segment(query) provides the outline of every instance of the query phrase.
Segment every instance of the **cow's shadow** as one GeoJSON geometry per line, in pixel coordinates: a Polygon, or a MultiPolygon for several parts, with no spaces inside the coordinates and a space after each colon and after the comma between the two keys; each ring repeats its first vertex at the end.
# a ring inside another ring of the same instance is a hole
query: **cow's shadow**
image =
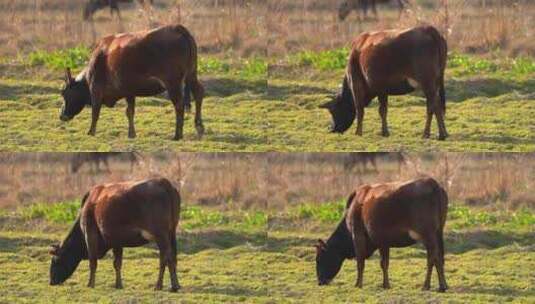
{"type": "Polygon", "coordinates": [[[31,95],[54,94],[59,94],[59,89],[47,86],[41,85],[23,83],[19,84],[12,84],[0,83],[0,100],[20,101],[31,95]]]}

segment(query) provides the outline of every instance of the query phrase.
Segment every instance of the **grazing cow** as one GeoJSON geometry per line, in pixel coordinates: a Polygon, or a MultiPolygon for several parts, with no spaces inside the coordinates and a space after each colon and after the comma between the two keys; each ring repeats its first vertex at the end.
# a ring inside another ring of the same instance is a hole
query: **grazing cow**
{"type": "Polygon", "coordinates": [[[359,173],[364,173],[367,169],[367,164],[370,163],[373,168],[373,172],[378,172],[377,167],[376,161],[378,157],[386,157],[394,161],[398,164],[398,172],[400,172],[402,166],[406,162],[402,152],[354,152],[348,154],[343,163],[344,169],[346,171],[351,171],[355,167],[357,167],[359,173]]]}
{"type": "Polygon", "coordinates": [[[421,86],[427,101],[427,117],[423,135],[424,139],[430,137],[430,129],[433,113],[436,117],[439,130],[439,140],[443,140],[448,136],[444,121],[446,102],[444,83],[444,74],[447,57],[447,44],[436,28],[429,26],[420,26],[404,30],[391,30],[363,33],[354,40],[342,86],[341,93],[320,107],[329,110],[333,120],[331,131],[341,133],[345,132],[352,124],[357,114],[357,124],[356,135],[362,135],[362,127],[365,109],[376,96],[379,100],[379,112],[382,123],[382,136],[389,136],[387,121],[387,104],[389,95],[403,95],[413,92],[417,86],[421,86]]]}
{"type": "Polygon", "coordinates": [[[176,257],[177,251],[175,231],[179,220],[180,208],[180,195],[167,179],[161,178],[132,182],[128,182],[98,185],[92,188],[83,198],[80,212],[73,227],[61,245],[53,245],[51,250],[52,260],[50,270],[50,285],[61,284],[71,276],[82,259],[89,259],[90,273],[88,287],[94,288],[97,260],[101,258],[112,248],[114,256],[114,265],[116,277],[115,288],[122,288],[121,270],[123,247],[137,247],[146,244],[150,241],[155,241],[160,251],[159,273],[156,285],[157,291],[162,289],[164,271],[167,265],[171,279],[171,290],[176,291],[180,288],[176,273],[176,257]]]}
{"type": "MultiPolygon", "coordinates": [[[[118,18],[121,19],[118,3],[130,3],[134,0],[89,0],[85,5],[83,11],[83,16],[84,20],[90,20],[96,11],[109,7],[111,16],[113,17],[113,13],[115,12],[118,18]]],[[[147,4],[145,0],[136,0],[141,6],[145,7],[147,4]]],[[[153,0],[150,0],[150,5],[153,5],[153,0]]]]}
{"type": "Polygon", "coordinates": [[[338,273],[345,259],[356,258],[358,275],[356,287],[362,288],[364,266],[365,260],[373,254],[375,250],[379,249],[381,256],[381,266],[383,273],[383,288],[390,288],[388,276],[389,254],[390,247],[407,247],[419,241],[423,243],[427,251],[427,271],[423,289],[429,290],[433,266],[435,266],[438,274],[439,284],[439,291],[443,292],[448,288],[446,282],[444,274],[444,255],[443,232],[446,219],[448,200],[447,194],[441,186],[432,178],[422,178],[406,182],[402,182],[366,185],[361,186],[349,196],[344,216],[335,231],[326,242],[319,240],[316,246],[316,263],[317,277],[319,285],[328,284],[338,273]]]}
{"type": "Polygon", "coordinates": [[[134,165],[140,164],[139,163],[138,157],[135,152],[87,152],[83,153],[78,153],[74,154],[71,160],[71,173],[77,173],[78,171],[85,163],[89,163],[91,168],[92,172],[99,172],[101,162],[105,167],[107,172],[110,172],[109,164],[107,159],[114,158],[121,158],[127,155],[127,158],[130,163],[130,172],[132,172],[134,165]]]}
{"type": "MultiPolygon", "coordinates": [[[[354,10],[359,12],[359,18],[360,20],[360,13],[362,13],[365,19],[367,15],[369,5],[371,5],[374,16],[377,18],[377,14],[376,3],[386,3],[392,0],[343,0],[338,9],[338,15],[340,20],[342,21],[354,10]]],[[[402,13],[407,0],[394,0],[397,2],[399,9],[399,17],[402,13]]]]}
{"type": "Polygon", "coordinates": [[[118,100],[125,98],[127,102],[126,115],[128,119],[128,137],[133,139],[136,135],[134,126],[135,96],[152,96],[167,91],[170,98],[174,105],[176,116],[176,126],[174,139],[179,141],[183,136],[183,128],[185,104],[189,104],[190,90],[195,98],[195,125],[199,138],[204,132],[201,113],[204,88],[197,78],[197,48],[195,40],[187,29],[180,25],[170,25],[151,30],[107,36],[100,41],[93,51],[88,65],[74,80],[69,69],[66,70],[66,85],[62,92],[64,103],[60,116],[61,121],[68,121],[81,112],[86,105],[90,105],[92,109],[92,120],[88,135],[95,135],[97,122],[99,117],[102,104],[112,108],[118,100]],[[185,83],[185,97],[183,101],[182,87],[185,83]]]}

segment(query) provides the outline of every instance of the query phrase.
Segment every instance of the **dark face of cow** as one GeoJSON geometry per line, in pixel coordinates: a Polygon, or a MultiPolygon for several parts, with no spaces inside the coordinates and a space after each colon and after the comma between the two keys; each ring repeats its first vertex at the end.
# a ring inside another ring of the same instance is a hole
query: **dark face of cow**
{"type": "Polygon", "coordinates": [[[64,104],[61,109],[60,118],[63,121],[68,121],[81,112],[86,105],[90,105],[90,95],[89,88],[85,80],[77,80],[73,79],[68,68],[66,72],[65,86],[61,93],[64,100],[64,104]]]}
{"type": "Polygon", "coordinates": [[[355,108],[352,99],[352,97],[342,93],[337,95],[330,101],[320,106],[320,107],[328,110],[332,117],[332,121],[330,131],[334,133],[344,133],[352,125],[355,118],[356,114],[355,108]]]}
{"type": "Polygon", "coordinates": [[[328,247],[326,243],[322,240],[319,240],[316,246],[316,270],[318,285],[326,285],[330,283],[340,270],[344,260],[344,258],[338,251],[333,248],[328,247]]]}
{"type": "Polygon", "coordinates": [[[61,284],[67,280],[73,273],[76,269],[78,265],[73,258],[69,256],[69,254],[63,251],[60,245],[53,245],[50,251],[52,257],[50,269],[50,285],[56,285],[61,284]]]}

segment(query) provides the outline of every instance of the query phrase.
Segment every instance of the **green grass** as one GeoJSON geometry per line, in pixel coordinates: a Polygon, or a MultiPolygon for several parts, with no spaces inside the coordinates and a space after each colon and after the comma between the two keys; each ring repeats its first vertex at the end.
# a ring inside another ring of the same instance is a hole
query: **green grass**
{"type": "Polygon", "coordinates": [[[3,63],[0,81],[0,151],[116,151],[131,150],[150,151],[169,150],[192,151],[373,151],[398,150],[421,151],[535,151],[535,131],[532,120],[535,115],[535,60],[525,57],[495,60],[454,53],[450,55],[446,77],[447,107],[446,123],[450,136],[445,142],[438,142],[436,123],[432,123],[432,139],[422,139],[426,109],[425,100],[419,91],[411,95],[390,97],[388,118],[391,137],[381,137],[377,102],[373,101],[365,113],[363,137],[357,137],[354,125],[343,135],[329,133],[330,115],[318,106],[329,99],[339,88],[343,75],[348,50],[343,48],[319,52],[304,52],[291,55],[268,68],[268,60],[264,58],[235,59],[200,56],[199,66],[201,78],[207,88],[203,110],[206,132],[202,139],[198,139],[193,124],[193,114],[188,114],[185,121],[184,140],[178,142],[171,140],[174,134],[174,108],[164,95],[138,99],[135,121],[138,138],[127,139],[127,123],[124,100],[112,109],[104,108],[98,123],[96,137],[86,136],[90,123],[90,109],[86,109],[67,124],[59,120],[59,110],[62,104],[60,93],[64,66],[72,66],[76,72],[82,67],[88,52],[82,47],[48,53],[39,50],[18,61],[3,63]]]}
{"type": "Polygon", "coordinates": [[[48,53],[39,50],[14,63],[6,63],[0,81],[0,151],[115,151],[134,150],[149,151],[170,150],[193,151],[264,151],[269,149],[268,139],[265,135],[266,74],[267,64],[263,58],[237,59],[224,59],[201,56],[199,65],[201,80],[207,89],[203,105],[205,136],[201,139],[197,138],[193,121],[193,112],[186,115],[183,141],[173,141],[175,122],[174,108],[165,95],[137,99],[135,123],[138,138],[128,140],[127,133],[128,129],[124,101],[119,101],[116,107],[103,109],[98,123],[96,137],[86,135],[90,125],[91,109],[87,108],[70,122],[64,123],[59,120],[59,111],[63,103],[60,93],[64,66],[73,67],[73,73],[79,71],[84,64],[87,54],[84,47],[48,53]]]}
{"type": "MultiPolygon", "coordinates": [[[[178,239],[178,274],[182,289],[176,294],[165,291],[153,291],[158,265],[157,250],[154,244],[135,248],[126,248],[122,270],[124,290],[113,289],[114,277],[111,254],[99,261],[95,289],[87,289],[88,271],[87,261],[83,261],[72,277],[60,286],[52,287],[48,285],[48,272],[50,260],[48,246],[61,240],[69,229],[79,202],[67,202],[31,205],[10,211],[0,209],[0,289],[2,293],[0,303],[49,303],[51,299],[60,303],[95,302],[104,303],[145,302],[212,303],[311,303],[349,303],[361,302],[372,303],[504,303],[532,303],[535,298],[530,274],[535,266],[534,241],[535,214],[531,210],[507,211],[489,211],[470,207],[454,202],[450,208],[445,232],[446,250],[446,277],[451,289],[445,294],[420,291],[425,269],[425,252],[421,245],[391,249],[390,276],[392,289],[386,291],[380,288],[381,272],[377,253],[367,261],[363,289],[354,288],[355,270],[354,261],[347,261],[338,276],[329,286],[317,287],[315,275],[315,254],[313,245],[318,238],[327,238],[334,229],[343,212],[344,200],[334,202],[303,204],[272,212],[231,210],[226,211],[186,204],[182,211],[178,239]]],[[[431,285],[436,288],[435,274],[431,285]]]]}
{"type": "Polygon", "coordinates": [[[422,151],[533,151],[535,147],[535,131],[532,118],[535,114],[535,60],[524,57],[496,60],[455,53],[450,54],[446,76],[447,113],[446,124],[450,137],[444,142],[437,141],[437,129],[435,120],[432,125],[432,139],[422,139],[426,113],[425,99],[419,89],[412,95],[390,97],[388,119],[391,137],[385,138],[380,135],[381,126],[377,101],[373,101],[365,112],[363,137],[355,136],[355,124],[344,135],[328,133],[331,118],[327,111],[317,107],[327,101],[339,90],[344,73],[347,48],[320,52],[304,52],[289,56],[286,61],[270,70],[269,87],[271,102],[268,107],[269,138],[272,149],[279,151],[374,151],[397,150],[422,151]]]}
{"type": "MultiPolygon", "coordinates": [[[[55,287],[48,286],[48,272],[50,261],[48,246],[61,240],[68,231],[76,214],[72,208],[79,206],[79,202],[29,205],[13,211],[0,213],[0,289],[2,293],[0,303],[49,303],[53,301],[59,303],[123,303],[127,302],[146,303],[159,302],[200,303],[268,303],[270,299],[266,286],[268,279],[263,272],[251,270],[262,269],[266,265],[261,253],[266,243],[266,216],[263,212],[221,211],[193,206],[184,207],[179,227],[178,238],[178,270],[180,282],[183,288],[176,294],[165,291],[153,291],[158,269],[158,252],[154,244],[135,248],[126,248],[123,264],[123,290],[113,289],[114,275],[111,254],[99,261],[95,289],[87,289],[88,271],[87,261],[83,261],[72,277],[63,285],[55,287]]],[[[169,288],[169,279],[166,271],[165,288],[169,288]]]]}
{"type": "Polygon", "coordinates": [[[277,303],[309,303],[311,298],[316,303],[502,303],[531,303],[535,301],[531,271],[535,266],[535,254],[533,240],[535,236],[535,214],[529,210],[492,212],[465,206],[456,202],[449,209],[445,233],[446,261],[445,266],[446,276],[450,289],[444,294],[436,292],[437,285],[436,272],[432,276],[432,291],[421,291],[425,273],[426,261],[424,248],[420,244],[405,248],[393,248],[390,252],[391,258],[389,272],[392,289],[382,290],[382,276],[378,252],[366,261],[363,290],[355,288],[356,272],[355,261],[346,261],[339,274],[330,285],[318,287],[315,274],[315,250],[313,246],[318,238],[327,239],[341,218],[345,201],[299,205],[270,216],[268,236],[268,246],[271,251],[266,258],[269,262],[268,276],[275,278],[268,290],[277,303]]]}

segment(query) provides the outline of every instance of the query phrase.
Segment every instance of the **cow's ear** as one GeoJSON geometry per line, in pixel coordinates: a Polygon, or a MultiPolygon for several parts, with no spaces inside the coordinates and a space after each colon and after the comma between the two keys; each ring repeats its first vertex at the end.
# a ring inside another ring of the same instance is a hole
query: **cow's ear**
{"type": "Polygon", "coordinates": [[[51,246],[49,250],[49,254],[53,256],[57,256],[58,254],[59,248],[60,248],[58,244],[55,244],[51,245],[51,246]]]}
{"type": "Polygon", "coordinates": [[[334,100],[329,100],[329,101],[324,103],[319,106],[319,108],[325,109],[329,109],[333,108],[334,104],[335,104],[335,100],[333,99],[334,100]]]}
{"type": "Polygon", "coordinates": [[[68,84],[72,82],[73,82],[74,78],[73,80],[70,68],[66,68],[65,73],[65,82],[68,84]]]}
{"type": "Polygon", "coordinates": [[[324,250],[327,246],[325,242],[321,239],[318,239],[318,242],[317,247],[322,250],[324,250]]]}

